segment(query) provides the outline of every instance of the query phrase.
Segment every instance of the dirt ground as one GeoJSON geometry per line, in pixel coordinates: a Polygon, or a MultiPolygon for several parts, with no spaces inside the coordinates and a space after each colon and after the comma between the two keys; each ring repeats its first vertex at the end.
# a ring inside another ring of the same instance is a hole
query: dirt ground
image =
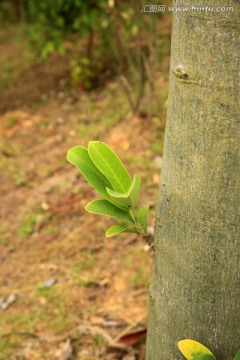
{"type": "Polygon", "coordinates": [[[77,144],[86,145],[89,140],[102,140],[112,147],[123,161],[131,174],[140,174],[142,181],[141,204],[151,204],[149,227],[154,225],[155,207],[160,177],[163,136],[166,110],[168,59],[166,57],[162,72],[158,74],[160,111],[149,118],[145,116],[132,116],[124,94],[117,78],[107,81],[104,87],[86,92],[80,89],[71,90],[68,86],[68,57],[53,56],[44,64],[36,64],[31,54],[23,50],[22,44],[14,39],[15,29],[0,33],[1,100],[0,109],[0,190],[1,194],[0,227],[0,359],[22,360],[53,359],[59,360],[76,359],[87,360],[106,359],[143,360],[147,322],[148,290],[151,274],[151,254],[147,245],[134,234],[125,234],[109,239],[105,238],[105,231],[113,221],[85,212],[84,205],[97,196],[73,166],[65,161],[68,148],[77,144]]]}

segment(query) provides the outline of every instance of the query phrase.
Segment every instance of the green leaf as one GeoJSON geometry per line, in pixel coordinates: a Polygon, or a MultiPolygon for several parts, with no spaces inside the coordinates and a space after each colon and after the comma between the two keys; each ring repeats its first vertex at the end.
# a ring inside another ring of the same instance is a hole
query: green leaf
{"type": "Polygon", "coordinates": [[[137,203],[138,196],[140,191],[140,186],[141,180],[139,176],[138,175],[134,175],[134,177],[131,183],[131,185],[128,192],[124,193],[122,193],[116,192],[108,188],[107,189],[108,194],[109,194],[114,201],[116,203],[126,207],[136,207],[137,203]]]}
{"type": "Polygon", "coordinates": [[[141,180],[139,176],[138,175],[134,175],[134,176],[130,189],[130,196],[132,204],[132,205],[134,208],[137,204],[138,197],[140,192],[140,188],[141,180]]]}
{"type": "Polygon", "coordinates": [[[139,234],[139,233],[135,227],[128,227],[124,232],[128,233],[132,233],[139,234]]]}
{"type": "Polygon", "coordinates": [[[67,156],[67,160],[76,166],[81,173],[87,181],[92,187],[96,189],[96,191],[108,200],[123,210],[127,210],[126,207],[120,205],[116,203],[108,193],[106,189],[107,187],[111,186],[108,180],[99,170],[92,161],[90,157],[86,148],[82,146],[76,146],[68,150],[67,156]]]}
{"type": "Polygon", "coordinates": [[[235,356],[233,360],[240,360],[240,349],[235,356]]]}
{"type": "Polygon", "coordinates": [[[127,226],[119,224],[115,224],[117,225],[114,225],[108,229],[106,233],[106,237],[111,237],[125,231],[126,229],[127,231],[127,226]]]}
{"type": "Polygon", "coordinates": [[[125,225],[117,224],[109,228],[106,233],[106,237],[110,237],[118,234],[119,233],[123,232],[128,233],[133,233],[138,234],[138,232],[135,227],[129,227],[125,225]]]}
{"type": "Polygon", "coordinates": [[[197,354],[195,355],[193,354],[191,359],[194,360],[216,360],[215,356],[211,354],[205,354],[201,353],[203,354],[197,354]]]}
{"type": "Polygon", "coordinates": [[[108,189],[106,189],[112,200],[115,203],[126,208],[129,208],[131,206],[131,202],[127,192],[123,194],[113,191],[112,189],[106,188],[108,189]]]}
{"type": "Polygon", "coordinates": [[[97,199],[99,200],[94,200],[90,202],[85,206],[85,210],[91,213],[106,215],[114,218],[120,221],[124,221],[128,223],[132,223],[133,224],[134,222],[131,216],[126,211],[122,210],[113,204],[106,200],[102,199],[97,199]]]}
{"type": "Polygon", "coordinates": [[[108,200],[113,201],[107,192],[106,187],[110,186],[108,179],[101,173],[92,161],[88,153],[88,150],[82,146],[76,146],[69,149],[67,155],[67,160],[71,163],[75,165],[82,174],[89,184],[93,187],[103,196],[108,200]]]}
{"type": "Polygon", "coordinates": [[[119,158],[105,143],[98,141],[89,141],[88,151],[90,156],[92,160],[96,166],[101,172],[108,179],[110,183],[112,188],[116,191],[120,193],[127,193],[131,185],[131,179],[129,174],[119,158]]]}
{"type": "Polygon", "coordinates": [[[149,206],[144,206],[146,207],[141,208],[138,213],[137,220],[140,225],[144,231],[145,235],[147,232],[147,225],[149,210],[149,206]]]}

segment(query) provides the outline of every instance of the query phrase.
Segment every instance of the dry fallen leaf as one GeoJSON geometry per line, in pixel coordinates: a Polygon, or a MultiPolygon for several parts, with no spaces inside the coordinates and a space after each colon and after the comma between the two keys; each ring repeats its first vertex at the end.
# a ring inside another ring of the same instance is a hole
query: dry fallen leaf
{"type": "Polygon", "coordinates": [[[68,360],[72,359],[73,351],[70,340],[68,338],[67,340],[59,345],[59,349],[55,352],[54,357],[55,360],[68,360]]]}
{"type": "Polygon", "coordinates": [[[89,318],[91,319],[90,320],[93,325],[102,325],[105,321],[106,320],[102,317],[97,316],[93,316],[89,318]]]}
{"type": "Polygon", "coordinates": [[[153,183],[155,184],[159,184],[160,182],[160,175],[157,173],[156,172],[153,176],[153,183]]]}
{"type": "Polygon", "coordinates": [[[147,330],[148,329],[143,329],[138,331],[137,331],[123,336],[119,339],[117,343],[124,344],[128,346],[132,346],[136,344],[140,341],[146,336],[147,330]]]}

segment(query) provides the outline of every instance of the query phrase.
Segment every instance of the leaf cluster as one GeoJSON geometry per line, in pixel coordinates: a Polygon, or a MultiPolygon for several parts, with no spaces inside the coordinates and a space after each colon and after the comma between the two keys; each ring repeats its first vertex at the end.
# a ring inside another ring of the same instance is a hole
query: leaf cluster
{"type": "Polygon", "coordinates": [[[79,0],[56,0],[52,1],[46,0],[26,0],[22,5],[18,5],[19,11],[22,15],[21,17],[28,24],[27,29],[27,34],[29,39],[29,43],[34,49],[38,57],[44,62],[52,53],[56,52],[63,56],[64,50],[64,46],[63,42],[66,37],[71,34],[80,34],[81,37],[87,37],[93,27],[99,31],[101,31],[103,22],[108,20],[107,7],[106,0],[93,0],[89,1],[79,0]]]}
{"type": "Polygon", "coordinates": [[[91,141],[87,148],[80,146],[71,147],[68,151],[67,160],[76,166],[87,181],[103,198],[94,200],[88,203],[85,207],[87,212],[109,216],[116,220],[116,224],[107,229],[106,236],[109,237],[116,235],[122,232],[127,232],[136,233],[146,237],[147,231],[147,222],[149,210],[148,206],[139,208],[137,203],[140,191],[141,178],[137,175],[132,178],[119,158],[110,148],[107,144],[99,141],[91,141]]]}

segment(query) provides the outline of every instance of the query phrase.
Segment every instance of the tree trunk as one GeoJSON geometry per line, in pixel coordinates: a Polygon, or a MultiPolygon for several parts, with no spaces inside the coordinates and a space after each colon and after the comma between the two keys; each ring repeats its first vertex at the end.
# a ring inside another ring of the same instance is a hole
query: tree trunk
{"type": "Polygon", "coordinates": [[[22,5],[21,0],[11,0],[13,9],[13,16],[14,22],[19,22],[21,19],[21,9],[22,5]]]}
{"type": "MultiPolygon", "coordinates": [[[[240,163],[239,159],[240,129],[238,118],[238,91],[237,87],[239,67],[239,19],[240,5],[239,0],[208,0],[207,5],[211,7],[233,6],[233,12],[175,12],[173,26],[168,115],[165,139],[163,168],[155,229],[155,248],[152,284],[150,288],[150,306],[146,360],[173,360],[182,358],[176,345],[178,341],[187,338],[197,340],[210,348],[218,360],[232,360],[240,346],[240,245],[239,234],[240,212],[240,163]]],[[[193,0],[174,0],[173,6],[193,6],[193,0]]],[[[194,6],[206,6],[205,0],[194,1],[194,6]]]]}

